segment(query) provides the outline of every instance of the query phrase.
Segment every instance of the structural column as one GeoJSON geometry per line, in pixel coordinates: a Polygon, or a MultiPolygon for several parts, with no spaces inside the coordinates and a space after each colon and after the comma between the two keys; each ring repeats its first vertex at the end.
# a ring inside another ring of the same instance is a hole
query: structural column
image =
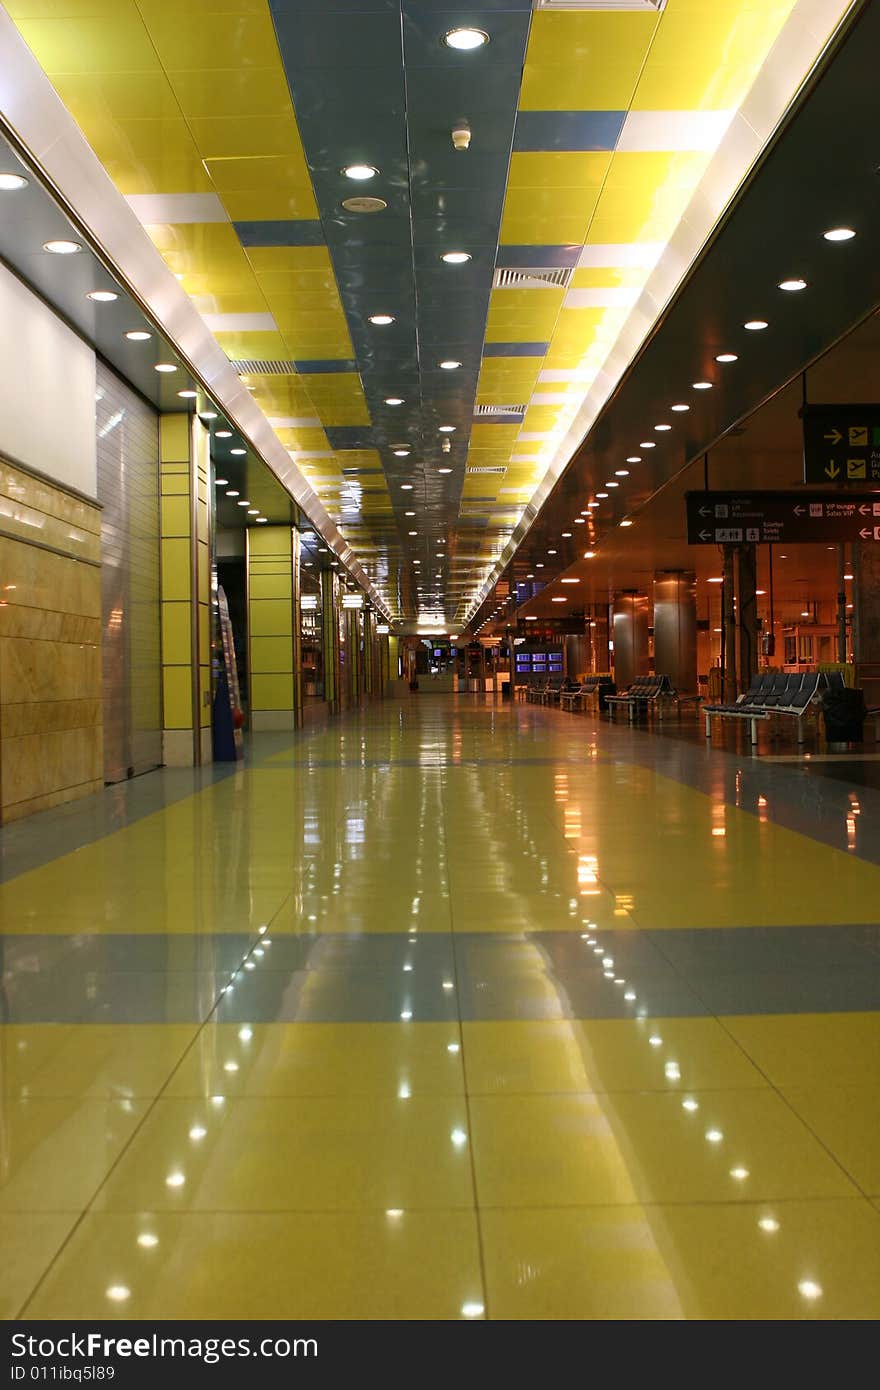
{"type": "Polygon", "coordinates": [[[340,660],[339,615],[337,600],[337,586],[336,577],[332,569],[321,570],[322,635],[324,678],[324,695],[331,713],[338,713],[340,709],[340,660]]]}
{"type": "Polygon", "coordinates": [[[209,436],[199,420],[181,412],[160,417],[162,669],[163,707],[163,761],[170,766],[190,766],[211,761],[210,579],[209,436]]]}
{"type": "Polygon", "coordinates": [[[648,631],[649,625],[649,608],[647,596],[633,591],[624,591],[614,596],[612,617],[613,627],[615,680],[618,688],[626,688],[634,679],[648,674],[649,664],[648,631]]]}
{"type": "Polygon", "coordinates": [[[864,688],[867,706],[880,705],[880,544],[861,542],[853,545],[854,601],[852,632],[856,686],[864,688]]]}
{"type": "Polygon", "coordinates": [[[697,688],[696,597],[695,576],[692,571],[660,571],[654,576],[654,663],[656,675],[669,675],[673,687],[680,693],[693,693],[697,688]]]}
{"type": "Polygon", "coordinates": [[[749,689],[757,675],[758,665],[756,578],[756,547],[753,543],[738,545],[736,559],[737,611],[737,634],[738,638],[737,671],[739,689],[741,693],[749,689]]]}
{"type": "Polygon", "coordinates": [[[722,618],[722,694],[724,703],[734,703],[738,692],[736,649],[737,642],[736,625],[734,548],[726,544],[723,549],[722,618]]]}
{"type": "Polygon", "coordinates": [[[250,720],[253,731],[295,728],[297,723],[295,696],[295,650],[296,642],[292,532],[289,526],[248,527],[246,534],[249,658],[250,720]]]}

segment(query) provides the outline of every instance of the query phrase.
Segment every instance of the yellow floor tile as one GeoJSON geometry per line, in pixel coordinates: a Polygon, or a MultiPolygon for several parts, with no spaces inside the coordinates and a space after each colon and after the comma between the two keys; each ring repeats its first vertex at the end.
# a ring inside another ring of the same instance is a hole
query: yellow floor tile
{"type": "Polygon", "coordinates": [[[880,1095],[876,1087],[841,1086],[837,1087],[783,1088],[783,1096],[864,1193],[870,1196],[880,1196],[880,1095]]]}
{"type": "Polygon", "coordinates": [[[453,1210],[431,1212],[286,1214],[89,1214],[25,1312],[30,1319],[254,1319],[450,1319],[479,1316],[484,1303],[474,1213],[453,1210]]]}
{"type": "Polygon", "coordinates": [[[0,1031],[0,1044],[7,1062],[3,1069],[5,1094],[35,1097],[103,1097],[109,1099],[155,1096],[162,1088],[198,1031],[195,1025],[53,1025],[35,1024],[18,1026],[8,1025],[0,1031]]]}
{"type": "Polygon", "coordinates": [[[209,1097],[220,1092],[228,1096],[362,1096],[397,1097],[405,1091],[416,1097],[431,1095],[461,1096],[464,1089],[459,1028],[455,1023],[424,1023],[406,1028],[398,1024],[311,1024],[207,1025],[168,1084],[167,1096],[209,1097]],[[228,1071],[230,1061],[238,1068],[228,1071]]]}
{"type": "Polygon", "coordinates": [[[666,1019],[656,1025],[644,1020],[581,1020],[463,1023],[462,1032],[468,1092],[474,1094],[647,1090],[684,1092],[699,1088],[762,1087],[768,1083],[716,1020],[705,1018],[666,1019]],[[660,1045],[652,1045],[649,1038],[663,1037],[660,1045]]]}
{"type": "Polygon", "coordinates": [[[37,1213],[1,1213],[0,1218],[0,1248],[4,1252],[0,1264],[0,1320],[9,1320],[15,1317],[61,1246],[77,1219],[75,1214],[37,1213]]]}
{"type": "Polygon", "coordinates": [[[0,1212],[52,1212],[79,1211],[87,1204],[115,1162],[144,1113],[144,1102],[128,1100],[108,1101],[93,1099],[66,1098],[62,1099],[8,1099],[3,1102],[3,1163],[0,1169],[0,1212]]]}
{"type": "Polygon", "coordinates": [[[480,888],[467,892],[453,893],[451,906],[453,929],[457,932],[501,932],[506,933],[552,931],[582,931],[582,918],[589,918],[601,928],[616,928],[620,922],[615,918],[613,901],[604,893],[581,897],[573,886],[571,895],[508,892],[502,889],[491,893],[480,888]]]}
{"type": "Polygon", "coordinates": [[[371,892],[328,894],[324,899],[299,901],[292,899],[285,903],[271,919],[272,933],[310,935],[364,933],[406,932],[413,926],[422,932],[449,932],[451,928],[450,901],[439,895],[414,892],[411,896],[387,899],[378,888],[371,892]]]}
{"type": "Polygon", "coordinates": [[[726,1017],[723,1024],[755,1063],[776,1087],[880,1085],[880,1013],[854,1013],[791,1015],[755,1015],[726,1017]]]}
{"type": "Polygon", "coordinates": [[[116,1211],[325,1211],[410,1208],[468,1208],[474,1205],[465,1102],[454,1098],[383,1099],[376,1096],[335,1098],[197,1100],[160,1098],[98,1197],[97,1208],[116,1211]]]}
{"type": "Polygon", "coordinates": [[[481,1207],[610,1204],[641,1202],[735,1201],[856,1195],[856,1189],[781,1099],[771,1090],[697,1092],[687,1096],[647,1092],[569,1095],[471,1097],[470,1108],[478,1201],[481,1207]],[[697,1103],[697,1110],[684,1109],[684,1101],[697,1103]]]}
{"type": "Polygon", "coordinates": [[[760,1204],[723,1204],[482,1212],[481,1221],[489,1316],[496,1319],[780,1319],[876,1319],[880,1301],[880,1215],[864,1200],[840,1200],[760,1204]]]}

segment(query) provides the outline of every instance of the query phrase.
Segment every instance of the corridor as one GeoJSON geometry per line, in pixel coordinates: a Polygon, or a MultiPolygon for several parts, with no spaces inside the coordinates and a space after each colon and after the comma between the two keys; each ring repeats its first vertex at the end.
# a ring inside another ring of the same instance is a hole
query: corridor
{"type": "Polygon", "coordinates": [[[780,760],[751,758],[640,730],[480,697],[426,696],[374,703],[303,735],[257,735],[242,768],[158,772],[4,830],[0,918],[3,964],[0,1154],[0,1316],[40,1319],[135,1318],[869,1318],[880,1308],[880,792],[855,780],[780,760]]]}

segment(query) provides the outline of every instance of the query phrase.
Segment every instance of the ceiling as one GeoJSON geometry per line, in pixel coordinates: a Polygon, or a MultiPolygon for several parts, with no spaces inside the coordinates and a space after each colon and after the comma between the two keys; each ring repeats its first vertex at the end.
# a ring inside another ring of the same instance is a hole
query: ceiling
{"type": "MultiPolygon", "coordinates": [[[[407,620],[430,610],[457,630],[555,463],[562,439],[625,325],[777,37],[804,6],[795,0],[669,0],[661,12],[647,0],[612,9],[498,0],[448,10],[443,0],[84,0],[7,0],[6,8],[119,190],[126,197],[392,613],[407,620]],[[449,48],[443,35],[462,24],[485,30],[491,41],[472,53],[449,48]],[[365,192],[386,204],[375,214],[346,211],[342,200],[365,192]],[[360,161],[377,169],[374,178],[355,184],[341,170],[360,161]],[[472,134],[467,151],[454,150],[451,131],[466,125],[472,134]],[[443,263],[442,253],[461,250],[471,257],[462,265],[443,263]],[[395,321],[382,327],[369,321],[381,312],[395,321]]],[[[818,54],[827,32],[818,21],[806,37],[818,54]]]]}

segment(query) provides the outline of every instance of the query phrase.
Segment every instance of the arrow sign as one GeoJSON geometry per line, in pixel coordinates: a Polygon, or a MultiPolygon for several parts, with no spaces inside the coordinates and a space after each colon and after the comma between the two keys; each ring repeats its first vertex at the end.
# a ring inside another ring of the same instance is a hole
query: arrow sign
{"type": "Polygon", "coordinates": [[[801,411],[804,447],[804,480],[808,485],[856,479],[869,486],[880,484],[880,402],[867,403],[815,404],[805,405],[801,411]]]}
{"type": "Polygon", "coordinates": [[[859,531],[860,537],[865,540],[867,539],[871,539],[873,534],[872,530],[868,528],[864,528],[859,531]]]}
{"type": "Polygon", "coordinates": [[[830,432],[825,434],[823,437],[828,440],[831,440],[834,445],[840,442],[843,436],[835,427],[830,432]]]}
{"type": "Polygon", "coordinates": [[[699,532],[700,540],[707,541],[712,539],[712,532],[704,530],[699,532]]]}
{"type": "Polygon", "coordinates": [[[872,511],[872,508],[866,504],[862,504],[859,508],[860,515],[870,515],[872,511]]]}
{"type": "Polygon", "coordinates": [[[796,505],[793,510],[796,517],[801,515],[807,510],[802,506],[796,505]]]}
{"type": "Polygon", "coordinates": [[[826,486],[790,491],[692,492],[686,495],[688,544],[693,545],[719,545],[851,542],[864,541],[880,544],[880,483],[876,492],[866,489],[856,492],[826,486]]]}
{"type": "Polygon", "coordinates": [[[825,467],[824,472],[831,480],[835,480],[839,476],[840,470],[839,466],[832,461],[829,465],[825,467]]]}
{"type": "Polygon", "coordinates": [[[712,516],[712,508],[705,508],[700,508],[699,514],[702,516],[712,516]]]}

